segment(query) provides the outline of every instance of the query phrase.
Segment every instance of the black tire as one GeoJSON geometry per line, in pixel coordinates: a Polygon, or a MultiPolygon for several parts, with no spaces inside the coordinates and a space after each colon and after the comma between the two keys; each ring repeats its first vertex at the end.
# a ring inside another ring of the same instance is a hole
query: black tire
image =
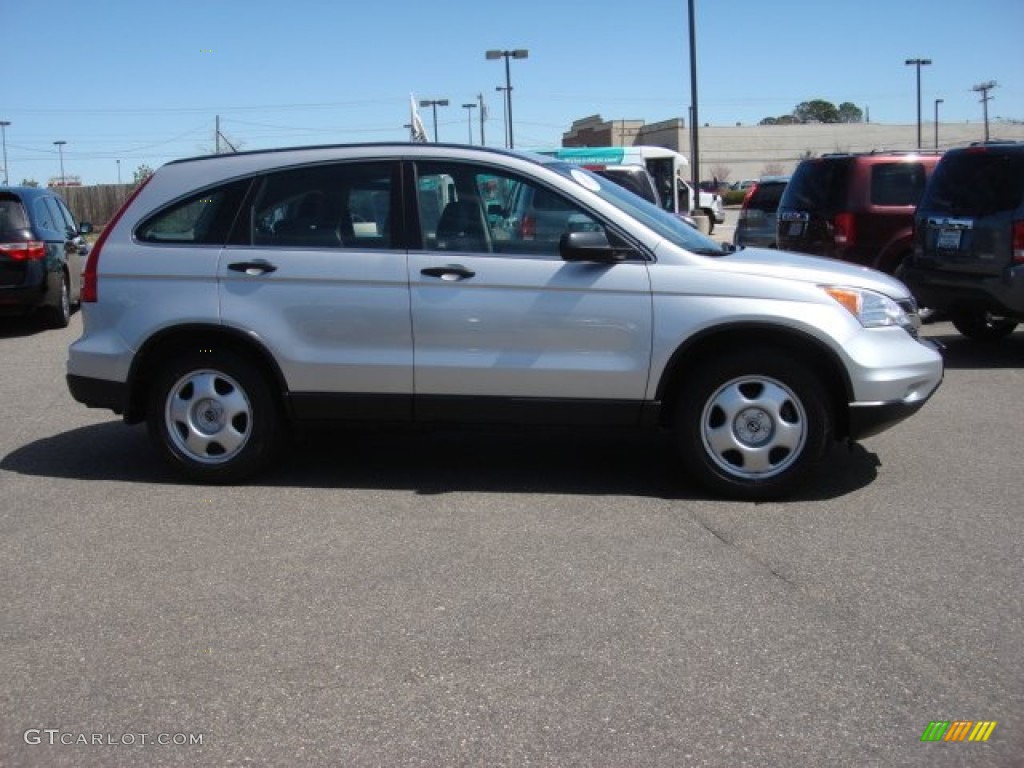
{"type": "Polygon", "coordinates": [[[703,362],[682,387],[675,411],[675,434],[685,470],[710,490],[737,499],[753,501],[775,498],[790,492],[823,456],[832,431],[831,414],[822,382],[801,363],[777,350],[766,349],[703,362]]]}
{"type": "Polygon", "coordinates": [[[969,338],[980,341],[992,341],[1004,338],[1013,332],[1018,325],[1017,321],[993,316],[991,313],[982,311],[961,311],[953,314],[951,318],[952,324],[961,334],[969,338]]]}
{"type": "Polygon", "coordinates": [[[48,306],[44,308],[44,319],[47,327],[55,329],[65,328],[69,325],[71,316],[70,287],[68,276],[62,273],[61,278],[61,284],[57,304],[53,306],[48,306]]]}
{"type": "Polygon", "coordinates": [[[271,459],[280,443],[284,421],[266,375],[244,356],[229,350],[212,349],[207,351],[196,350],[177,354],[158,371],[150,392],[147,413],[149,433],[164,457],[174,468],[191,479],[207,483],[234,483],[254,475],[271,459]]]}

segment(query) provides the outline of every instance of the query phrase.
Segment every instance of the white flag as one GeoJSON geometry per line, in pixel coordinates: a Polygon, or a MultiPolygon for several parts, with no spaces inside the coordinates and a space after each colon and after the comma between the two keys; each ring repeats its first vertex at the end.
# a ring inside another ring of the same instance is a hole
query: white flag
{"type": "Polygon", "coordinates": [[[418,113],[416,101],[413,95],[410,93],[410,108],[411,112],[410,123],[410,141],[416,143],[426,143],[428,140],[424,124],[418,113]]]}

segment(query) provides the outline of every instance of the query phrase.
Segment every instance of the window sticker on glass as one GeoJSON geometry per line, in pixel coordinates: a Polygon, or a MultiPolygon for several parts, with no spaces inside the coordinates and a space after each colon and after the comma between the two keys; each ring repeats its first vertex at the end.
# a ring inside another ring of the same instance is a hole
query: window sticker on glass
{"type": "Polygon", "coordinates": [[[574,180],[588,190],[596,192],[601,189],[600,185],[594,177],[578,169],[573,168],[570,172],[574,180]]]}

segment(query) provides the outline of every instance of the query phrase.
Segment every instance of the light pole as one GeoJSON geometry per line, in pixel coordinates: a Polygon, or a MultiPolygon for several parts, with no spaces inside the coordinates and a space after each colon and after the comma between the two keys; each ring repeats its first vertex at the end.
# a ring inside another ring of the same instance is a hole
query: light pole
{"type": "Polygon", "coordinates": [[[479,115],[480,119],[480,126],[481,146],[486,146],[485,135],[485,122],[488,110],[484,100],[483,94],[482,92],[477,95],[477,97],[480,109],[479,115]]]}
{"type": "MultiPolygon", "coordinates": [[[[503,109],[503,122],[504,132],[503,139],[505,148],[508,148],[509,125],[508,118],[508,99],[506,95],[503,95],[502,99],[503,109]]],[[[498,86],[494,89],[498,92],[504,92],[508,90],[502,86],[498,86]]]]}
{"type": "Polygon", "coordinates": [[[121,185],[122,181],[121,172],[121,166],[120,159],[116,159],[117,171],[118,185],[121,185]]]}
{"type": "MultiPolygon", "coordinates": [[[[692,182],[694,193],[699,198],[699,140],[698,127],[699,123],[698,108],[697,63],[694,0],[688,0],[689,45],[691,78],[691,146],[692,155],[691,160],[692,182]]],[[[673,178],[673,195],[677,195],[676,182],[673,178]]],[[[692,202],[692,206],[695,210],[697,206],[697,199],[692,202]]]]}
{"type": "Polygon", "coordinates": [[[448,106],[449,102],[448,99],[440,99],[438,100],[421,100],[418,104],[422,107],[432,107],[433,122],[435,139],[436,144],[438,141],[438,134],[437,111],[437,106],[448,106]]]}
{"type": "Polygon", "coordinates": [[[944,99],[934,99],[934,148],[938,149],[939,144],[938,140],[939,122],[939,104],[944,103],[944,99]]]}
{"type": "Polygon", "coordinates": [[[526,49],[515,49],[513,50],[488,50],[485,54],[487,60],[495,60],[504,57],[505,63],[506,82],[505,89],[507,133],[507,148],[514,148],[511,97],[512,87],[510,77],[510,66],[509,61],[511,58],[520,59],[527,59],[530,52],[526,49]]]}
{"type": "Polygon", "coordinates": [[[472,109],[477,107],[477,103],[464,103],[460,106],[467,110],[468,144],[473,145],[472,119],[472,109]]]}
{"type": "Polygon", "coordinates": [[[905,60],[905,65],[912,65],[916,67],[917,116],[917,148],[922,149],[922,132],[921,109],[921,67],[931,65],[932,61],[928,59],[915,58],[905,60]]]}
{"type": "Polygon", "coordinates": [[[6,151],[6,127],[12,124],[10,121],[0,121],[0,134],[2,134],[3,154],[4,178],[4,184],[9,185],[8,165],[6,151]]]}
{"type": "Polygon", "coordinates": [[[60,158],[61,182],[62,189],[66,187],[66,181],[65,177],[63,161],[62,148],[68,142],[61,140],[59,140],[52,143],[57,146],[60,158]]]}

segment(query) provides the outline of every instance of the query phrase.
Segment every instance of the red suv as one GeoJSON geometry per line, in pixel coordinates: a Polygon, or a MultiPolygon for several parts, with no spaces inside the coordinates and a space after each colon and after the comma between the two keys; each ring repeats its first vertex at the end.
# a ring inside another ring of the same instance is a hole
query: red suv
{"type": "Polygon", "coordinates": [[[869,153],[826,155],[801,162],[788,183],[779,204],[777,231],[779,248],[840,259],[895,273],[913,248],[913,221],[915,209],[924,192],[926,183],[942,154],[937,152],[874,151],[869,153]]]}

